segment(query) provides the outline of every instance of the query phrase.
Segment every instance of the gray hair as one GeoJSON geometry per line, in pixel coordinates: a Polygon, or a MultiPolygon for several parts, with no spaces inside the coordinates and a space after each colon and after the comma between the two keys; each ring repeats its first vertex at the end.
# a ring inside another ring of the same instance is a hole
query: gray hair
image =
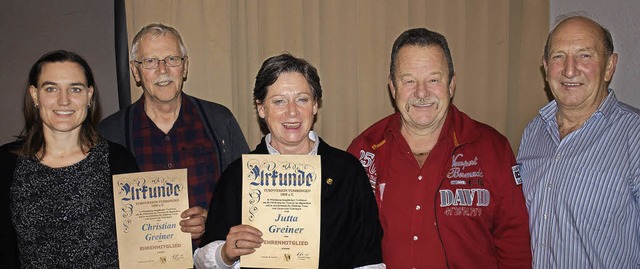
{"type": "Polygon", "coordinates": [[[137,60],[138,53],[140,40],[146,35],[148,34],[154,37],[163,36],[167,34],[173,35],[177,40],[183,57],[187,56],[187,51],[182,39],[180,35],[176,29],[170,26],[165,25],[160,23],[153,23],[145,26],[137,33],[133,39],[130,54],[132,59],[137,60]]]}

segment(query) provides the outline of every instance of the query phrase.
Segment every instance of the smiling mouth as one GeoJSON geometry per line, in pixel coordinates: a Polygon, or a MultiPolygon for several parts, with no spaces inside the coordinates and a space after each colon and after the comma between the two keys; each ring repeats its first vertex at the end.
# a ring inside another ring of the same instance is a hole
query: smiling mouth
{"type": "Polygon", "coordinates": [[[171,80],[168,80],[164,81],[156,82],[155,85],[160,86],[166,86],[172,83],[172,81],[171,80]]]}
{"type": "Polygon", "coordinates": [[[300,127],[301,124],[299,122],[297,123],[284,123],[282,124],[285,128],[290,129],[294,129],[300,127]]]}
{"type": "Polygon", "coordinates": [[[74,113],[74,111],[64,110],[55,110],[53,111],[55,114],[64,115],[70,115],[74,113]]]}
{"type": "Polygon", "coordinates": [[[412,106],[417,107],[430,107],[434,105],[433,103],[421,103],[423,104],[417,103],[419,104],[412,104],[412,106]]]}
{"type": "Polygon", "coordinates": [[[576,87],[582,85],[582,83],[577,83],[567,82],[563,82],[562,85],[566,87],[576,87]]]}

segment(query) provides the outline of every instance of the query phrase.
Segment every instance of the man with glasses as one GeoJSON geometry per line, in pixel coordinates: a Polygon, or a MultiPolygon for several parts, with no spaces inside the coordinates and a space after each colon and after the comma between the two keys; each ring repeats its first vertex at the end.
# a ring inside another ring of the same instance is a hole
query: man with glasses
{"type": "Polygon", "coordinates": [[[249,151],[245,138],[233,114],[224,106],[187,95],[183,91],[183,84],[187,77],[189,63],[186,48],[177,30],[172,27],[161,24],[150,24],[145,26],[137,33],[132,42],[130,67],[137,85],[142,87],[144,93],[136,102],[106,118],[99,124],[99,132],[104,138],[125,146],[132,151],[141,171],[188,168],[188,175],[190,208],[181,214],[184,219],[180,223],[183,232],[191,233],[194,240],[199,239],[203,233],[208,210],[208,203],[211,199],[218,179],[228,164],[249,151]]]}

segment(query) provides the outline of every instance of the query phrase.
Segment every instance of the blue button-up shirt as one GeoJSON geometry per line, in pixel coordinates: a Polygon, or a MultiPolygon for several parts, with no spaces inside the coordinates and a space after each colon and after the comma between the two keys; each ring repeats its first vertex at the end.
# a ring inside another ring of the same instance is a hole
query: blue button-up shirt
{"type": "Polygon", "coordinates": [[[578,129],[560,139],[556,117],[557,103],[552,101],[540,110],[538,116],[527,126],[523,135],[517,159],[521,166],[524,194],[529,212],[534,268],[640,268],[640,110],[617,101],[613,91],[609,89],[609,94],[593,115],[578,129]]]}

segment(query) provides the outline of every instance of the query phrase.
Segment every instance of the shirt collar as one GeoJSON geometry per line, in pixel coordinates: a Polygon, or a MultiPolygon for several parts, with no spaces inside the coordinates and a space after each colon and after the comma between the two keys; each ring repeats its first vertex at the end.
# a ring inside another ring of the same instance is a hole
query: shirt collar
{"type": "MultiPolygon", "coordinates": [[[[312,149],[308,154],[309,155],[318,155],[319,139],[318,135],[313,131],[310,131],[308,135],[309,139],[313,140],[314,141],[314,145],[312,149]]],[[[265,136],[265,141],[269,154],[275,155],[279,155],[280,154],[276,149],[271,146],[271,133],[270,133],[265,136]]]]}
{"type": "MultiPolygon", "coordinates": [[[[139,121],[141,129],[147,128],[151,128],[156,126],[146,113],[144,110],[145,102],[145,98],[144,93],[134,104],[134,115],[139,115],[139,121]]],[[[185,102],[187,101],[184,93],[182,91],[181,96],[181,105],[178,116],[174,124],[176,126],[184,125],[185,123],[184,112],[189,113],[192,109],[189,102],[185,102]]]]}

